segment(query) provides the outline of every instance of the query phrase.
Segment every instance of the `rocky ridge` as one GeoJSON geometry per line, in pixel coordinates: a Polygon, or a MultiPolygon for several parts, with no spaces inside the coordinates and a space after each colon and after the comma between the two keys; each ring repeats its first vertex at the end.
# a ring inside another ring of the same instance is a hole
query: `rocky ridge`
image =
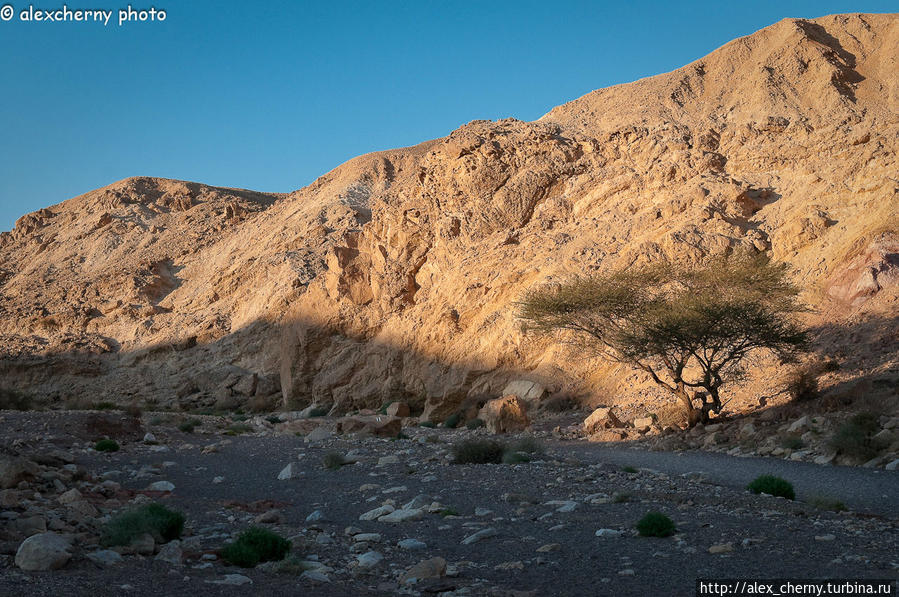
{"type": "MultiPolygon", "coordinates": [[[[816,359],[837,361],[840,367],[820,375],[821,388],[836,402],[861,396],[894,410],[899,367],[894,350],[899,279],[899,210],[896,151],[899,146],[899,16],[854,14],[781,21],[673,72],[593,92],[528,123],[512,120],[470,122],[447,136],[418,146],[360,156],[289,195],[274,195],[151,178],[132,178],[25,216],[0,239],[0,329],[4,383],[49,401],[138,401],[169,408],[314,408],[338,414],[404,400],[421,418],[436,421],[502,396],[509,382],[536,383],[546,390],[537,402],[556,398],[619,406],[629,419],[648,416],[666,400],[640,375],[571,353],[566,347],[524,335],[514,316],[514,303],[526,288],[574,273],[623,267],[650,261],[692,262],[741,247],[790,263],[811,307],[816,359]]],[[[784,402],[784,367],[762,361],[734,395],[730,411],[752,410],[784,402]]]]}

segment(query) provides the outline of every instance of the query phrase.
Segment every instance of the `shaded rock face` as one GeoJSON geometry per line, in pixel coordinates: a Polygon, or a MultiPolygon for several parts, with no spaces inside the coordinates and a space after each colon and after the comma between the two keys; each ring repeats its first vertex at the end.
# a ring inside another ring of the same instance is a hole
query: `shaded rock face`
{"type": "MultiPolygon", "coordinates": [[[[515,303],[528,288],[576,274],[656,262],[692,263],[739,248],[789,262],[817,313],[808,317],[812,325],[840,325],[847,319],[892,312],[898,293],[891,236],[899,227],[895,174],[899,116],[896,15],[838,15],[809,21],[788,19],[736,41],[677,71],[594,92],[556,108],[536,122],[475,120],[439,140],[353,159],[292,194],[277,195],[151,178],[131,178],[23,217],[12,232],[0,234],[0,371],[5,382],[56,402],[89,395],[96,401],[156,400],[162,406],[263,408],[281,401],[294,409],[314,404],[335,414],[400,401],[434,422],[508,392],[531,404],[557,391],[598,401],[640,401],[659,393],[648,380],[546,340],[525,335],[515,317],[515,303]],[[525,387],[504,391],[513,380],[529,380],[545,390],[536,398],[525,387]]],[[[746,381],[746,397],[768,392],[777,368],[761,366],[759,382],[746,381]]],[[[860,371],[871,366],[865,346],[846,355],[860,371]]],[[[898,325],[884,316],[885,336],[898,325]]]]}

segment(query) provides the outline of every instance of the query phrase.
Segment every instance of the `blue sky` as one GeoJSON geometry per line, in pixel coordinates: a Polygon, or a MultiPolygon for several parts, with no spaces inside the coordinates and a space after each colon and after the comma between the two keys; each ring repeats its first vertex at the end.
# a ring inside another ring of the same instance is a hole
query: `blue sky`
{"type": "Polygon", "coordinates": [[[146,175],[191,180],[216,185],[285,192],[300,188],[345,160],[365,152],[408,145],[443,135],[472,119],[513,117],[532,121],[553,107],[595,89],[671,70],[704,55],[728,41],[787,17],[813,17],[840,12],[895,12],[895,2],[711,2],[443,1],[293,2],[132,0],[133,7],[166,9],[165,22],[117,24],[117,11],[129,2],[67,1],[68,8],[107,8],[115,13],[107,27],[97,23],[21,22],[21,8],[61,8],[59,0],[0,0],[15,7],[14,19],[0,23],[0,230],[9,230],[18,216],[132,175],[146,175]]]}

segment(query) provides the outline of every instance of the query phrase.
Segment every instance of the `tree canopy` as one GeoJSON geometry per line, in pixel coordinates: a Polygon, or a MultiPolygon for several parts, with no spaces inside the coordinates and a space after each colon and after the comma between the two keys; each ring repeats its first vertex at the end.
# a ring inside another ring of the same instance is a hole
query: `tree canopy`
{"type": "Polygon", "coordinates": [[[746,357],[757,351],[767,351],[785,358],[806,345],[806,334],[794,316],[803,309],[797,299],[798,289],[788,281],[785,264],[776,264],[762,256],[732,255],[711,260],[698,267],[688,268],[665,265],[653,265],[605,274],[576,276],[562,283],[544,285],[528,291],[518,304],[518,315],[532,331],[557,334],[612,361],[626,364],[646,372],[655,382],[678,397],[686,409],[690,423],[708,420],[710,412],[719,413],[722,407],[720,388],[726,381],[736,378],[746,357]]]}

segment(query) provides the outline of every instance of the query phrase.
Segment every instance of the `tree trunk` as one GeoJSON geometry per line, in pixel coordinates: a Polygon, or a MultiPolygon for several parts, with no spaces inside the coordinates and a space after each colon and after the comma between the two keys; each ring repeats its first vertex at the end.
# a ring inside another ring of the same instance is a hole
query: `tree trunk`
{"type": "Polygon", "coordinates": [[[704,414],[700,409],[696,409],[693,404],[693,401],[686,388],[683,384],[679,384],[676,393],[684,406],[686,411],[688,428],[691,428],[703,420],[704,414]]]}

